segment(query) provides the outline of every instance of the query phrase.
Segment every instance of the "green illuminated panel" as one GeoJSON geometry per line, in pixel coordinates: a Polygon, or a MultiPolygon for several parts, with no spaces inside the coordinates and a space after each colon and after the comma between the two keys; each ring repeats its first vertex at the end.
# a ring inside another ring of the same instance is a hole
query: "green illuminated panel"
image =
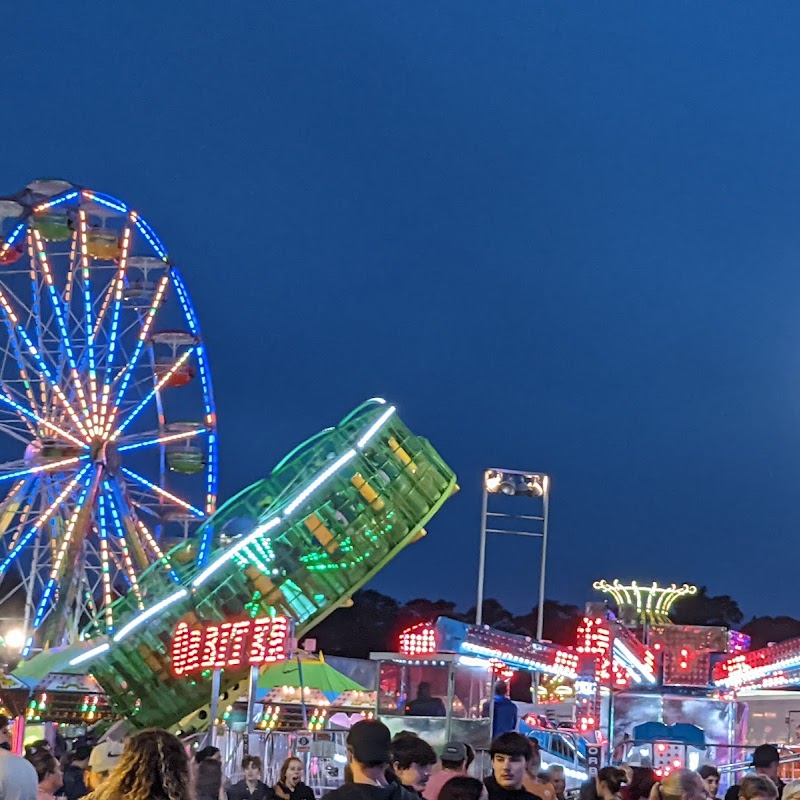
{"type": "MultiPolygon", "coordinates": [[[[187,616],[210,622],[274,612],[284,613],[296,620],[296,634],[301,636],[344,602],[419,534],[421,529],[456,488],[454,474],[426,440],[413,435],[387,406],[372,401],[358,408],[336,428],[323,432],[295,450],[271,474],[227,502],[198,532],[198,539],[208,525],[213,527],[213,547],[207,564],[196,565],[194,543],[184,543],[168,554],[189,594],[131,632],[90,664],[91,671],[107,692],[115,709],[142,726],[170,726],[209,703],[210,678],[174,678],[170,672],[169,649],[171,634],[178,621],[187,616]],[[243,539],[277,516],[279,524],[241,547],[243,539]],[[317,481],[318,485],[301,503],[295,501],[317,481]],[[203,571],[218,564],[218,568],[206,578],[203,571]],[[343,456],[350,459],[332,471],[343,456]]],[[[147,609],[181,588],[165,580],[163,570],[149,569],[139,578],[147,609]]],[[[141,612],[130,594],[115,605],[114,616],[118,633],[141,612]]],[[[223,687],[242,694],[244,673],[223,676],[223,687]]]]}

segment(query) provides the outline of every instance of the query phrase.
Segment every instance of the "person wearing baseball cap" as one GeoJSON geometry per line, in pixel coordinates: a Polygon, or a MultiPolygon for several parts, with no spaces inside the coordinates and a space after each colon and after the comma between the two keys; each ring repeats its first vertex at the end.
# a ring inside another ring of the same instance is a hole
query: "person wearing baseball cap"
{"type": "MultiPolygon", "coordinates": [[[[777,747],[772,744],[762,744],[754,749],[752,761],[752,766],[755,774],[769,777],[777,788],[778,800],[781,800],[786,784],[779,777],[779,766],[780,756],[777,747]]],[[[725,800],[738,800],[740,792],[740,785],[734,785],[729,788],[725,796],[725,800]]]]}
{"type": "Polygon", "coordinates": [[[461,742],[451,741],[446,744],[441,754],[441,770],[432,774],[423,792],[424,800],[437,800],[442,787],[452,778],[461,775],[466,775],[470,765],[474,759],[474,751],[470,746],[461,742]]]}
{"type": "Polygon", "coordinates": [[[117,766],[124,751],[124,744],[109,738],[100,742],[92,749],[88,759],[88,788],[92,791],[96,789],[107,779],[110,772],[117,766]]]}
{"type": "Polygon", "coordinates": [[[416,796],[407,791],[398,783],[388,783],[386,773],[391,761],[391,735],[389,729],[379,720],[362,720],[353,725],[347,737],[347,749],[349,766],[352,774],[352,781],[345,784],[323,796],[329,800],[416,800],[416,796]]]}

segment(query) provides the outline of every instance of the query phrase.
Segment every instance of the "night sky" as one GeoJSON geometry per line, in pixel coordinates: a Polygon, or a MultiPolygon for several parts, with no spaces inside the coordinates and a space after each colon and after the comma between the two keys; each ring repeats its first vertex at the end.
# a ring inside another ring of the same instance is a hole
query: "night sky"
{"type": "MultiPolygon", "coordinates": [[[[800,614],[796,591],[800,472],[800,7],[793,3],[485,2],[323,2],[17,4],[6,10],[1,57],[4,118],[0,194],[12,193],[37,176],[60,176],[125,199],[150,220],[182,270],[201,318],[212,364],[220,420],[222,497],[257,479],[295,444],[377,393],[392,400],[411,429],[429,438],[458,473],[462,490],[430,524],[428,537],[395,560],[371,585],[403,599],[444,596],[467,606],[474,602],[482,470],[494,465],[547,471],[553,476],[548,596],[580,604],[592,597],[591,582],[601,577],[702,583],[738,599],[747,614],[800,614]]],[[[538,553],[533,544],[493,541],[486,592],[521,612],[535,605],[538,553]]]]}

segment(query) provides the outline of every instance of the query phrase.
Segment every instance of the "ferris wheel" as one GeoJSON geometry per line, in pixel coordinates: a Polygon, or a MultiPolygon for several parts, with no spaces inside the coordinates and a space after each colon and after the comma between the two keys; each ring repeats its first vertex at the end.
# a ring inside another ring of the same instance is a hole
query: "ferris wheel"
{"type": "MultiPolygon", "coordinates": [[[[215,510],[217,474],[216,418],[209,367],[197,317],[183,281],[155,232],[138,213],[118,199],[59,180],[36,180],[18,194],[0,200],[0,436],[0,599],[5,617],[18,616],[23,627],[24,656],[41,647],[69,643],[84,635],[114,632],[113,601],[129,593],[144,607],[138,576],[146,569],[160,570],[177,582],[175,567],[164,554],[179,540],[184,539],[215,510]]],[[[211,542],[204,539],[197,544],[197,558],[202,564],[211,542]]]]}

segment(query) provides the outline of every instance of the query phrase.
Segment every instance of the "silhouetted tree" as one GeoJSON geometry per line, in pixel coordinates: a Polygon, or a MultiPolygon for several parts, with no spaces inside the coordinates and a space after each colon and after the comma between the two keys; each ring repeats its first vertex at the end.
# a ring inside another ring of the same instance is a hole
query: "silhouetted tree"
{"type": "MultiPolygon", "coordinates": [[[[569,604],[564,604],[551,600],[545,600],[544,605],[543,632],[543,638],[560,645],[571,646],[575,644],[577,635],[577,629],[583,617],[583,611],[577,606],[569,604]]],[[[537,629],[538,617],[538,606],[532,609],[529,613],[516,618],[515,622],[528,636],[535,637],[537,629]]]]}
{"type": "Polygon", "coordinates": [[[710,596],[707,587],[701,587],[695,595],[682,597],[675,605],[671,615],[672,619],[676,624],[706,626],[720,626],[735,629],[743,622],[744,616],[737,602],[727,595],[710,596]]]}
{"type": "Polygon", "coordinates": [[[757,649],[764,647],[773,642],[777,643],[790,639],[800,637],[800,620],[785,616],[777,617],[755,617],[742,627],[741,631],[751,637],[751,649],[757,649]]]}
{"type": "Polygon", "coordinates": [[[399,609],[399,625],[401,629],[423,622],[432,622],[441,616],[460,619],[461,615],[457,612],[455,602],[443,600],[432,601],[424,598],[418,598],[410,601],[399,609]]]}
{"type": "MultiPolygon", "coordinates": [[[[513,614],[503,606],[500,602],[495,599],[490,598],[483,601],[483,606],[482,623],[496,628],[505,631],[516,634],[527,635],[526,633],[517,622],[513,614]]],[[[463,618],[467,621],[474,622],[476,613],[476,607],[472,606],[466,613],[463,618]]]]}
{"type": "Polygon", "coordinates": [[[400,606],[395,599],[373,590],[367,589],[354,593],[352,607],[338,609],[316,626],[309,635],[317,640],[318,647],[321,651],[336,655],[358,658],[368,658],[370,653],[396,649],[397,642],[392,640],[398,621],[400,606]]]}

